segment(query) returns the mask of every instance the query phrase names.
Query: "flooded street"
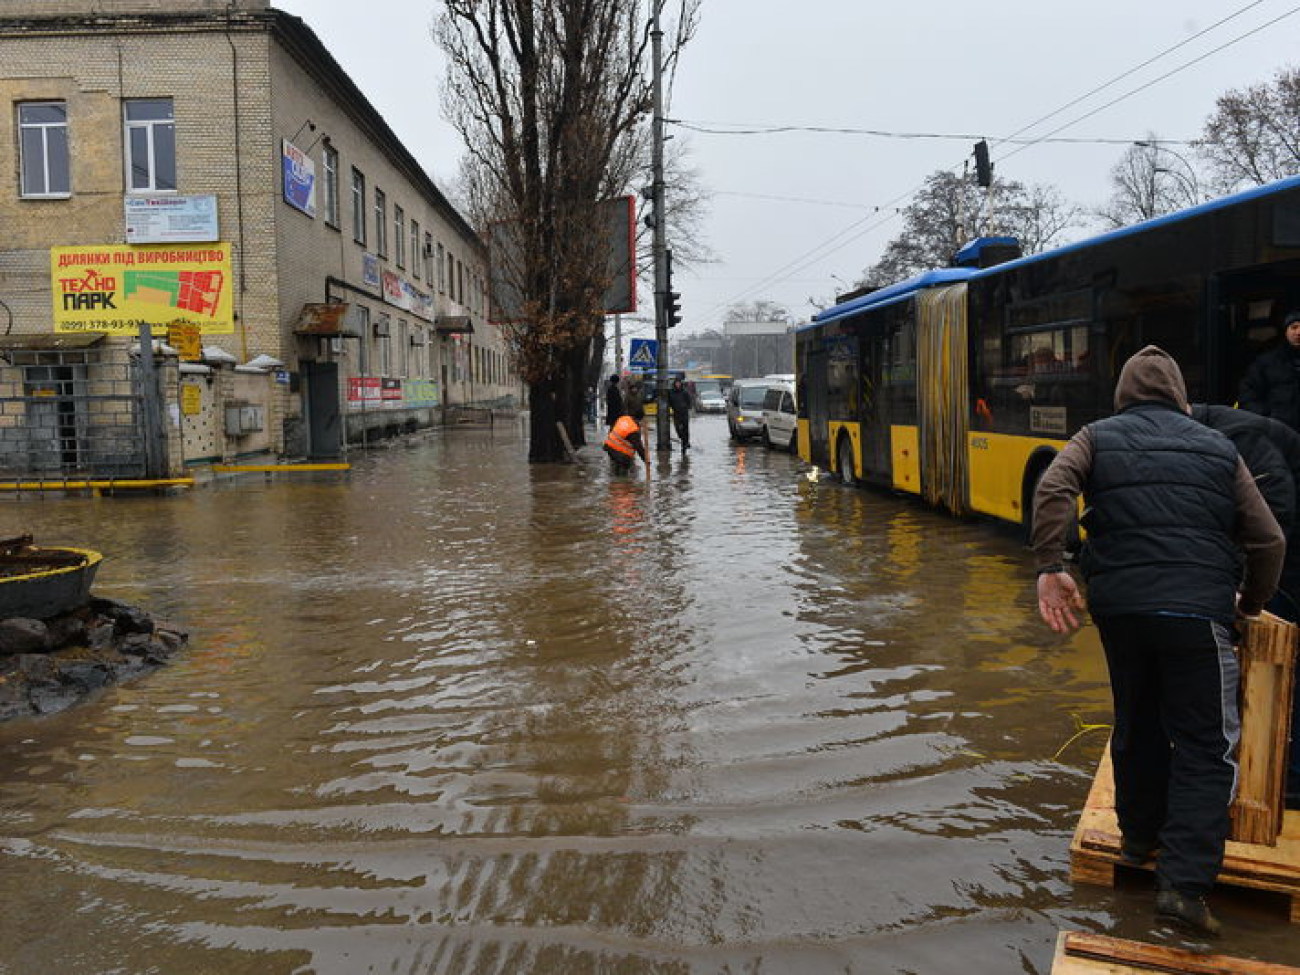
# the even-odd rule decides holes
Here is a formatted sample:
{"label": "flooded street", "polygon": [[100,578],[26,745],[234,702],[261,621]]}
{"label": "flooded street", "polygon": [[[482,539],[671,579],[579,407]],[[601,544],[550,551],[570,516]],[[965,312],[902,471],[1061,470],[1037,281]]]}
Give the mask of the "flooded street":
{"label": "flooded street", "polygon": [[[269,481],[251,476],[170,498],[5,499],[0,514],[6,535],[30,529],[42,543],[87,544],[106,553],[95,591],[142,607],[191,631],[191,646],[166,668],[55,716],[0,725],[0,973],[128,973],[786,973],[1047,973],[1061,927],[1152,940],[1150,887],[1073,888],[1067,851],[1106,733],[1078,728],[1111,720],[1104,664],[1092,627],[1067,641],[1052,636],[1033,611],[1031,557],[1006,530],[955,520],[883,494],[809,481],[797,457],[729,443],[721,416],[695,420],[693,453],[658,459],[653,482],[611,480],[603,466],[529,467],[516,428],[450,430],[406,446],[354,455],[351,475]],[[1271,902],[1220,896],[1224,952],[1300,964],[1300,941]]]}

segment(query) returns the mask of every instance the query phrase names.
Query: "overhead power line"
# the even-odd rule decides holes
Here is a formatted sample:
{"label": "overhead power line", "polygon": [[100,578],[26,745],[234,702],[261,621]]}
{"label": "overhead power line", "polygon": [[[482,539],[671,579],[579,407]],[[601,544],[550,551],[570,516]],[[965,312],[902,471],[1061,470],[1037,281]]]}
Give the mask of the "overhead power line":
{"label": "overhead power line", "polygon": [[[1300,11],[1300,4],[1276,17],[1230,40],[1179,65],[1141,85],[1126,92],[1051,131],[1039,141],[1044,141],[1059,132],[1088,119],[1113,106],[1139,93],[1264,30],[1269,28]],[[1023,145],[1000,157],[1005,159],[1015,155],[1034,144],[1032,141],[1029,145]]]}
{"label": "overhead power line", "polygon": [[1264,2],[1264,0],[1253,0],[1225,17],[1190,36],[1164,49],[1135,66],[1120,73],[1036,120],[1023,126],[1006,139],[993,139],[998,144],[1013,140],[1024,133],[1059,115],[1150,65],[1215,30]]}
{"label": "overhead power line", "polygon": [[[1058,133],[1079,123],[1268,28],[1300,11],[1300,4],[1263,24],[1259,25],[1133,89],[1035,139],[1019,140],[1019,135],[1054,117],[1136,72],[1223,25],[1264,1],[1255,0],[1194,35],[1164,49],[1133,68],[1123,72],[1035,121],[1030,123],[1000,142],[1015,141],[1023,143],[999,159],[1005,159],[1035,145],[1049,140]],[[773,284],[784,280],[876,229],[899,212],[894,207],[910,197],[923,186],[923,182],[896,197],[881,208],[882,212],[861,218],[771,273],[754,285],[728,301],[714,305],[709,314],[756,294]],[[1162,140],[1171,144],[1187,144],[1184,140]],[[873,216],[880,216],[879,220],[866,226]]]}
{"label": "overhead power line", "polygon": [[[704,123],[670,118],[669,123],[692,132],[715,135],[742,136],[803,133],[858,135],[904,140],[942,140],[968,142],[989,138],[998,143],[1017,142],[1030,145],[1046,142],[1071,144],[1131,145],[1134,138],[1108,137],[1084,137],[1020,138],[1013,136],[998,138],[976,133],[951,133],[907,132],[848,127],[792,125],[751,126],[742,128],[717,128],[730,123]],[[1190,140],[1167,139],[1162,137],[1161,141],[1176,144],[1190,145]]]}

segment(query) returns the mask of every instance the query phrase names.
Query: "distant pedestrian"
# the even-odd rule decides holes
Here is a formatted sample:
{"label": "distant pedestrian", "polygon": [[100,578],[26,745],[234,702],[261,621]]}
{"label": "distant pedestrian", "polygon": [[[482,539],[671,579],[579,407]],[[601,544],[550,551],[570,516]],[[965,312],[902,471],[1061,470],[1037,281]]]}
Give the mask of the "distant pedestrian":
{"label": "distant pedestrian", "polygon": [[629,377],[624,394],[623,403],[623,409],[626,414],[644,413],[644,387],[640,378],[634,377]]}
{"label": "distant pedestrian", "polygon": [[1063,545],[1081,493],[1087,498],[1082,524],[1088,535],[1080,563],[1088,586],[1088,607],[1097,626],[1109,668],[1115,717],[1111,745],[1122,860],[1136,865],[1155,857],[1157,915],[1205,934],[1217,934],[1220,926],[1205,902],[1221,867],[1238,769],[1235,755],[1241,731],[1237,701],[1239,672],[1230,640],[1235,615],[1257,615],[1276,588],[1286,540],[1230,439],[1190,419],[1183,377],[1174,360],[1156,346],[1146,346],[1123,365],[1115,391],[1115,415],[1085,426],[1065,445],[1044,474],[1036,491],[1032,523],[1040,615],[1054,631],[1065,632],[1079,625],[1074,613],[1083,605],[1077,585],[1062,563]]}
{"label": "distant pedestrian", "polygon": [[691,397],[683,382],[680,378],[675,378],[668,393],[668,404],[671,414],[673,424],[681,445],[681,450],[684,455],[689,449],[690,441],[690,425]]}
{"label": "distant pedestrian", "polygon": [[639,456],[643,462],[649,463],[642,435],[641,421],[644,416],[639,409],[634,413],[620,416],[611,429],[602,447],[611,460],[613,474],[624,475],[630,473],[633,462]]}
{"label": "distant pedestrian", "polygon": [[624,411],[624,403],[619,384],[620,380],[618,374],[610,375],[605,391],[606,426],[612,428]]}
{"label": "distant pedestrian", "polygon": [[1242,382],[1239,394],[1240,408],[1279,420],[1295,430],[1300,431],[1300,311],[1291,311],[1284,318],[1282,340],[1280,344],[1260,354],[1251,364]]}

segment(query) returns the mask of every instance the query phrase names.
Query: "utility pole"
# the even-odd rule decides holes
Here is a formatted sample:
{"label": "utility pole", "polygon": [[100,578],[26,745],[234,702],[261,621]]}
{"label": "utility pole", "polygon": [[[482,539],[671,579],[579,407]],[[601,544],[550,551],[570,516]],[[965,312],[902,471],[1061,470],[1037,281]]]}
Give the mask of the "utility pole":
{"label": "utility pole", "polygon": [[615,338],[615,373],[621,376],[623,369],[623,352],[622,341],[621,314],[615,314],[614,334]]}
{"label": "utility pole", "polygon": [[668,270],[666,262],[666,221],[664,205],[665,190],[663,164],[664,126],[662,80],[662,33],[660,25],[660,10],[663,0],[651,0],[652,10],[651,36],[653,65],[652,176],[652,190],[654,217],[652,250],[655,284],[654,294],[655,300],[656,368],[657,375],[656,388],[656,443],[658,451],[669,451],[671,447],[667,400],[668,290]]}

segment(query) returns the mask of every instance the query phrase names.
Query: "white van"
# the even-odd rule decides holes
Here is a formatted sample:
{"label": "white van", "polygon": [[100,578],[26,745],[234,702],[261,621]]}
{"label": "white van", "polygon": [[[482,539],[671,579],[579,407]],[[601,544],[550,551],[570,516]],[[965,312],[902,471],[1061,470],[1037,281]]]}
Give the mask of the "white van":
{"label": "white van", "polygon": [[726,410],[730,435],[733,440],[744,441],[761,435],[763,429],[762,410],[766,392],[775,382],[767,379],[748,378],[736,380],[728,392]]}
{"label": "white van", "polygon": [[793,452],[797,447],[797,425],[795,384],[790,381],[778,381],[769,387],[765,395],[762,414],[763,418],[762,438],[765,445],[769,447],[778,447]]}

